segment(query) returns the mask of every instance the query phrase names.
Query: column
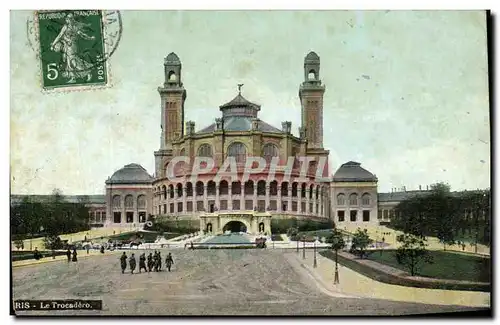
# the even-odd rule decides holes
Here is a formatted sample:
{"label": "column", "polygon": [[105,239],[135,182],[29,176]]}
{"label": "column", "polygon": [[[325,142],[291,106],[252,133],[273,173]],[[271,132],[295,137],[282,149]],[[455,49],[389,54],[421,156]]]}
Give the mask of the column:
{"label": "column", "polygon": [[126,219],[125,202],[125,196],[127,195],[121,195],[121,225],[125,225],[126,223]]}
{"label": "column", "polygon": [[281,190],[281,186],[282,185],[278,184],[277,193],[277,211],[278,213],[282,212],[282,203]]}
{"label": "column", "polygon": [[230,181],[228,185],[227,206],[228,210],[231,211],[233,207],[232,206],[232,184]]}
{"label": "column", "polygon": [[311,212],[310,209],[309,210],[310,198],[309,199],[310,192],[309,187],[306,187],[306,207],[305,212],[308,216]]}
{"label": "column", "polygon": [[161,208],[162,210],[165,203],[167,207],[167,211],[164,211],[162,212],[166,215],[170,213],[170,191],[168,186],[166,189],[165,195],[160,202],[160,210]]}
{"label": "column", "polygon": [[252,211],[256,206],[257,208],[257,188],[256,183],[254,183],[253,194],[253,204]]}
{"label": "column", "polygon": [[182,202],[183,206],[182,211],[183,209],[183,214],[186,214],[187,206],[187,188],[186,184],[183,184],[183,188],[182,193],[183,193]]}
{"label": "column", "polygon": [[197,212],[196,197],[196,190],[195,185],[193,185],[192,196],[191,198],[192,202],[192,208],[193,212]]}
{"label": "column", "polygon": [[138,211],[137,196],[134,195],[133,210],[134,215],[133,216],[133,224],[135,224],[137,226],[139,220],[138,219]]}
{"label": "column", "polygon": [[219,184],[216,184],[216,189],[215,202],[215,206],[219,211],[220,209],[220,192],[219,194],[220,189]]}
{"label": "column", "polygon": [[267,210],[270,206],[270,186],[268,185],[266,185],[265,190],[266,191],[265,194],[265,206],[266,212]]}
{"label": "column", "polygon": [[322,191],[320,191],[319,200],[319,210],[318,212],[320,216],[323,216],[322,212],[321,214],[321,209],[323,202],[323,196]]}
{"label": "column", "polygon": [[241,189],[240,202],[240,210],[245,210],[245,195],[244,188],[244,184],[242,181],[241,185]]}
{"label": "column", "polygon": [[204,183],[203,198],[203,206],[206,213],[208,210],[208,201],[207,197],[208,193],[207,194],[208,188],[209,187],[205,184]]}
{"label": "column", "polygon": [[[178,211],[177,207],[178,205],[176,204],[180,201],[176,190],[177,190],[175,186],[174,186],[173,190],[174,194],[174,199],[172,200],[174,203],[174,212],[177,216]],[[168,209],[169,209],[168,205],[167,208]]]}

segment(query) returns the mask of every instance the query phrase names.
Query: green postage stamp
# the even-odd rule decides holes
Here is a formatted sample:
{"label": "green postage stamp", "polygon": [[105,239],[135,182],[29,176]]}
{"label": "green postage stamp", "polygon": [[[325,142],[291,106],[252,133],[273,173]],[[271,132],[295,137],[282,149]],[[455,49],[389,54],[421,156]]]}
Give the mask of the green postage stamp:
{"label": "green postage stamp", "polygon": [[44,90],[83,88],[91,88],[107,86],[110,78],[109,73],[109,64],[108,59],[117,47],[121,34],[121,19],[118,11],[89,10],[59,10],[57,11],[39,11],[35,13],[36,35],[40,66],[41,84]]}

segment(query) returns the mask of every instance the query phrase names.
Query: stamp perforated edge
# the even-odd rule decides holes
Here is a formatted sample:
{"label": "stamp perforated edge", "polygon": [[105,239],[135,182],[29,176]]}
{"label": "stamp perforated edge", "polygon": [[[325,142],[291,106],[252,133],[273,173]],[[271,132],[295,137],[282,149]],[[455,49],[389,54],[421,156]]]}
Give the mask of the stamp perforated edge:
{"label": "stamp perforated edge", "polygon": [[[43,68],[41,63],[40,46],[39,31],[38,16],[39,10],[33,12],[33,31],[35,38],[35,44],[31,44],[35,53],[38,68],[36,72],[40,91],[45,94],[64,93],[101,90],[111,88],[112,88],[114,79],[112,75],[111,64],[111,56],[115,51],[109,52],[109,45],[104,41],[104,49],[105,53],[110,53],[106,60],[105,68],[107,76],[107,80],[105,84],[93,85],[85,85],[85,84],[70,86],[63,86],[47,88],[43,87]],[[106,12],[114,11],[118,14],[119,32],[119,36],[117,43],[121,40],[122,27],[121,14],[119,10],[100,10],[101,14],[103,39],[106,34],[106,26],[105,22],[106,16]],[[28,35],[28,44],[30,39]],[[29,35],[29,26],[27,26],[28,30]]]}

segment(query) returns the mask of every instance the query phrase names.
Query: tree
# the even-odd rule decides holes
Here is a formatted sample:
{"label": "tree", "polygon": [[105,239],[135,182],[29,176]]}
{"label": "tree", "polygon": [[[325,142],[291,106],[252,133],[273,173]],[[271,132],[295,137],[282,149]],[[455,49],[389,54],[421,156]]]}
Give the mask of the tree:
{"label": "tree", "polygon": [[18,239],[14,241],[14,243],[15,247],[19,250],[24,248],[24,243],[22,239]]}
{"label": "tree", "polygon": [[335,284],[339,283],[338,266],[338,251],[344,248],[345,246],[345,241],[344,241],[342,233],[336,229],[335,228],[333,232],[327,239],[327,243],[331,243],[331,247],[335,252],[335,275],[334,282]]}
{"label": "tree", "polygon": [[411,275],[414,276],[417,272],[420,267],[425,263],[432,263],[432,257],[429,252],[426,248],[426,239],[412,234],[402,234],[397,237],[397,241],[401,243],[401,246],[397,249],[396,254],[397,262],[407,268]]}
{"label": "tree", "polygon": [[60,238],[59,236],[51,235],[44,237],[44,245],[46,249],[54,250],[63,248],[63,243]]}
{"label": "tree", "polygon": [[297,236],[298,232],[298,228],[294,227],[291,227],[287,229],[286,233],[289,238],[291,238]]}
{"label": "tree", "polygon": [[368,234],[367,229],[361,230],[359,227],[356,232],[353,236],[352,241],[351,251],[355,254],[361,258],[365,257],[366,249],[373,241],[374,240],[370,239]]}

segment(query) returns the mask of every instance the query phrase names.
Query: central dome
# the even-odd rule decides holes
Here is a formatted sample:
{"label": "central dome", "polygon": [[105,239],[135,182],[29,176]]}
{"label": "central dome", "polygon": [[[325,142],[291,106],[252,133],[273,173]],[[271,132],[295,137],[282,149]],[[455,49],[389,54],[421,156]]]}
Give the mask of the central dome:
{"label": "central dome", "polygon": [[241,116],[251,117],[256,118],[261,106],[251,102],[244,98],[240,93],[234,98],[229,102],[220,106],[220,109],[223,113],[224,118],[228,117]]}

